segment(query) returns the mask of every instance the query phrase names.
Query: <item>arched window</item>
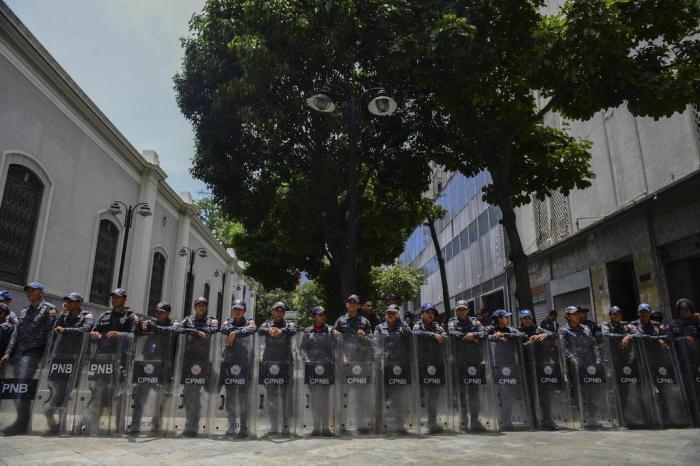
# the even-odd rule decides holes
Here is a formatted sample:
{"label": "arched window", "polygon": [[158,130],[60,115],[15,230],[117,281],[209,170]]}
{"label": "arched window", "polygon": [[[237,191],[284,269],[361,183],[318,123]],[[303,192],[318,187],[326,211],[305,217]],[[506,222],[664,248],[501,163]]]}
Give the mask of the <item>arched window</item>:
{"label": "arched window", "polygon": [[164,255],[159,252],[155,252],[153,258],[150,283],[148,305],[147,312],[149,316],[155,316],[155,308],[162,298],[162,294],[164,282],[166,259]]}
{"label": "arched window", "polygon": [[90,296],[90,301],[97,304],[108,305],[113,279],[116,259],[116,255],[118,247],[119,231],[116,225],[109,220],[101,220],[99,226],[92,276]]}
{"label": "arched window", "polygon": [[223,304],[223,293],[219,290],[217,297],[218,298],[216,312],[218,322],[222,322]]}
{"label": "arched window", "polygon": [[21,285],[26,283],[28,270],[44,186],[40,179],[30,170],[21,165],[12,164],[8,168],[7,178],[0,208],[0,280]]}
{"label": "arched window", "polygon": [[211,291],[209,283],[205,283],[204,288],[204,292],[203,297],[208,301],[210,297],[210,291]]}

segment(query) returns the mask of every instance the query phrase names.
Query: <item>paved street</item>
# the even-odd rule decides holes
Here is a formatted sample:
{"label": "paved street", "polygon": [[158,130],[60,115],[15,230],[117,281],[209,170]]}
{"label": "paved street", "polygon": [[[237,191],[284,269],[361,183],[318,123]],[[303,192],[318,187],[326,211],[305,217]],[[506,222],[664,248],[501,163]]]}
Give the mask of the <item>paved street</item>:
{"label": "paved street", "polygon": [[201,439],[51,438],[31,436],[0,439],[0,464],[66,464],[79,463],[102,464],[193,464],[197,463],[222,464],[238,463],[247,464],[375,464],[383,463],[414,464],[476,463],[481,464],[607,464],[666,465],[697,464],[700,456],[700,429],[680,430],[593,432],[524,432],[493,435],[461,435],[426,438],[352,438],[344,439],[225,441]]}

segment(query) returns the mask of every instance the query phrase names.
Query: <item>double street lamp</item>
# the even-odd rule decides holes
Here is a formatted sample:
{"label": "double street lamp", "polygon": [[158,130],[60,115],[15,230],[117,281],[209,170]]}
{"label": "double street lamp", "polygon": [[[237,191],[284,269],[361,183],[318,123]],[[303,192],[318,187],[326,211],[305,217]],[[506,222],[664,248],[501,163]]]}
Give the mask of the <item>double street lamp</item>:
{"label": "double street lamp", "polygon": [[357,285],[357,260],[358,218],[359,193],[357,175],[357,166],[358,124],[362,103],[367,101],[367,109],[372,115],[384,117],[393,114],[397,108],[397,103],[387,92],[384,88],[378,87],[371,88],[356,94],[343,86],[335,85],[326,85],[307,100],[307,105],[316,111],[324,113],[333,113],[337,107],[336,101],[345,101],[347,110],[345,122],[349,137],[348,156],[348,208],[347,231],[347,251],[349,263],[350,276],[346,285],[348,289],[343,291],[343,293],[355,292]]}
{"label": "double street lamp", "polygon": [[189,247],[183,246],[178,253],[181,257],[189,256],[189,268],[186,283],[186,291],[184,308],[189,310],[192,305],[192,297],[194,281],[193,278],[193,271],[195,260],[197,256],[203,258],[207,257],[207,252],[205,248],[198,248],[194,249]]}
{"label": "double street lamp", "polygon": [[144,202],[133,205],[128,205],[121,201],[117,200],[112,203],[110,207],[111,213],[116,216],[122,213],[122,207],[125,213],[124,226],[124,233],[118,277],[117,288],[121,288],[122,286],[123,271],[129,236],[129,232],[133,224],[133,216],[135,212],[144,217],[151,216],[152,212],[148,204]]}

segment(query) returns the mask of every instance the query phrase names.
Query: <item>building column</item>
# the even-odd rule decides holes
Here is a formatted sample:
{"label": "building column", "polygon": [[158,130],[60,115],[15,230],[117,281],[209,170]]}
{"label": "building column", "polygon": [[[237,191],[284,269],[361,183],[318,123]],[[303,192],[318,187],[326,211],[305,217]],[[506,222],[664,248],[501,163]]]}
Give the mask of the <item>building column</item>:
{"label": "building column", "polygon": [[184,315],[189,315],[189,309],[185,312],[184,304],[185,285],[189,256],[182,257],[178,253],[181,247],[189,245],[190,229],[191,225],[190,214],[186,211],[181,211],[178,220],[176,246],[173,259],[173,267],[170,296],[174,319],[178,320],[182,319]]}
{"label": "building column", "polygon": [[[147,304],[149,269],[151,262],[151,247],[154,215],[144,217],[138,214],[138,208],[133,216],[130,246],[130,255],[129,266],[127,270],[127,290],[129,294],[129,303],[133,310],[138,313],[147,314]],[[152,212],[154,211],[159,179],[156,172],[150,170],[142,176],[138,201],[147,203]]]}

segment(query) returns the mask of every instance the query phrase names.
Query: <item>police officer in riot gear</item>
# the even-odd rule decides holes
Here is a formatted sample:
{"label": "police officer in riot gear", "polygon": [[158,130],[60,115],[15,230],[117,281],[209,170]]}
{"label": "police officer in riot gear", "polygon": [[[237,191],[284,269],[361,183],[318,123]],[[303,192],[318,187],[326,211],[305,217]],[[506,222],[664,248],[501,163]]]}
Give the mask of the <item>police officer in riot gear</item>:
{"label": "police officer in riot gear", "polygon": [[596,323],[589,319],[590,309],[586,307],[582,306],[577,306],[577,310],[582,316],[581,324],[588,326],[591,330],[594,337],[598,337],[602,335],[601,329]]}
{"label": "police officer in riot gear", "polygon": [[[437,363],[442,359],[441,352],[444,351],[440,346],[444,344],[445,332],[441,325],[436,322],[438,315],[438,311],[432,304],[426,303],[421,306],[421,320],[415,324],[413,330],[414,334],[418,336],[417,341],[417,351],[419,362],[430,363]],[[421,384],[421,400],[427,404],[429,434],[441,434],[444,430],[437,422],[437,411],[439,392],[436,386]]]}
{"label": "police officer in riot gear", "polygon": [[10,310],[10,306],[12,302],[12,296],[10,292],[6,290],[2,290],[0,293],[0,304],[6,305],[8,309],[7,314],[5,318],[10,324],[15,325],[19,322],[18,321],[16,314]]}
{"label": "police officer in riot gear", "polygon": [[[483,348],[480,342],[486,335],[484,328],[479,321],[473,321],[469,316],[469,307],[467,301],[461,300],[456,303],[455,309],[456,317],[451,318],[448,322],[448,336],[453,339],[454,345],[455,370],[459,371],[466,367],[477,367],[481,372],[485,371]],[[459,383],[458,393],[461,412],[461,423],[460,427],[461,431],[484,432],[485,428],[479,420],[479,405],[480,401],[479,386],[473,383],[467,384]],[[455,374],[456,378],[461,378],[460,374]]]}
{"label": "police officer in riot gear", "polygon": [[[506,343],[512,339],[522,339],[525,335],[517,329],[509,325],[512,314],[503,309],[497,309],[492,314],[492,325],[486,327],[485,331],[490,341]],[[516,396],[516,388],[509,385],[497,385],[501,395],[501,409],[500,413],[501,429],[505,431],[513,430],[512,417],[512,406],[513,400]],[[519,362],[514,359],[514,353],[508,346],[502,345],[497,345],[494,352],[494,362],[496,366],[517,366]]]}
{"label": "police officer in riot gear", "polygon": [[[518,330],[524,334],[527,339],[525,345],[533,345],[533,354],[535,359],[535,363],[543,364],[558,365],[558,351],[556,343],[556,334],[539,326],[536,325],[534,317],[530,310],[525,309],[519,311],[520,325]],[[537,390],[542,416],[540,424],[540,428],[548,430],[557,430],[558,426],[554,421],[552,414],[552,401],[554,386],[547,384],[539,384],[535,383],[530,385],[531,391]],[[525,353],[526,358],[529,353]]]}
{"label": "police officer in riot gear", "polygon": [[[33,282],[24,287],[30,305],[20,311],[18,323],[14,328],[4,355],[0,359],[0,364],[6,364],[9,360],[13,365],[13,374],[16,379],[32,379],[38,368],[40,360],[44,354],[49,335],[53,328],[57,315],[55,307],[51,304],[45,301],[43,295],[44,287],[41,283]],[[13,424],[5,428],[3,432],[6,435],[16,435],[26,433],[30,417],[31,400],[22,399],[17,402],[17,418]]]}
{"label": "police officer in riot gear", "polygon": [[[380,349],[381,353],[381,357],[387,366],[398,364],[404,367],[408,367],[410,363],[411,348],[408,337],[412,332],[408,325],[400,319],[400,310],[396,303],[388,306],[385,312],[385,321],[379,324],[374,331],[374,335],[382,335],[386,337],[394,337],[384,339]],[[384,401],[390,403],[395,414],[395,424],[394,432],[403,435],[408,433],[404,425],[403,413],[407,408],[404,403],[404,398],[399,391],[405,390],[406,386],[396,385],[391,385],[384,383]]]}
{"label": "police officer in riot gear", "polygon": [[[56,321],[53,333],[61,335],[61,339],[54,345],[53,352],[57,353],[72,354],[79,353],[82,349],[83,337],[92,330],[94,323],[92,314],[88,311],[80,309],[84,299],[78,292],[72,292],[63,298],[62,312]],[[52,395],[45,405],[45,412],[49,433],[58,434],[61,421],[55,418],[56,408],[65,406],[67,399],[68,379],[58,379],[51,382]]]}
{"label": "police officer in riot gear", "polygon": [[[339,333],[332,327],[326,324],[326,310],[321,306],[315,306],[310,310],[314,324],[304,329],[300,346],[300,354],[304,362],[321,364],[326,367],[334,365],[335,336]],[[313,428],[311,435],[315,436],[322,435],[331,437],[329,403],[330,392],[333,388],[331,384],[309,384],[310,404]]]}
{"label": "police officer in riot gear", "polygon": [[245,316],[247,306],[244,300],[236,300],[231,308],[232,314],[221,326],[221,332],[225,337],[222,359],[223,364],[227,367],[237,366],[242,374],[246,374],[248,378],[241,383],[226,384],[226,409],[228,420],[226,435],[233,435],[237,434],[239,438],[246,438],[248,434],[248,396],[250,388],[251,360],[252,344],[246,345],[253,337],[257,328],[254,320],[247,320]]}
{"label": "police officer in riot gear", "polygon": [[[209,338],[218,331],[218,322],[215,318],[207,316],[208,308],[208,299],[199,296],[194,302],[195,313],[186,317],[182,320],[179,332],[187,336],[184,357],[184,367],[192,367],[196,365],[207,368],[210,364],[209,343]],[[184,399],[186,414],[186,421],[183,436],[196,437],[200,419],[202,386],[198,384],[186,384],[184,388]]]}
{"label": "police officer in riot gear", "polygon": [[[265,346],[262,358],[264,363],[273,361],[285,366],[287,371],[287,384],[290,383],[293,357],[291,345],[293,335],[298,331],[293,323],[285,321],[284,317],[287,309],[286,303],[276,302],[272,307],[272,318],[261,325],[258,330],[259,335],[265,336]],[[290,415],[289,410],[289,391],[287,386],[271,384],[266,386],[268,408],[271,420],[270,430],[267,435],[289,434]]]}
{"label": "police officer in riot gear", "polygon": [[690,344],[696,343],[700,335],[700,324],[692,317],[695,310],[694,304],[689,299],[681,298],[676,302],[677,318],[670,321],[667,330],[668,336],[675,339],[679,338]]}
{"label": "police officer in riot gear", "polygon": [[[559,329],[559,336],[562,346],[562,350],[571,370],[571,379],[578,379],[579,375],[573,370],[590,365],[596,367],[600,367],[602,360],[593,332],[590,327],[582,324],[586,315],[573,306],[568,306],[565,311],[567,322]],[[600,428],[597,418],[597,414],[600,408],[597,403],[598,393],[603,387],[596,385],[586,385],[578,384],[581,389],[581,398],[588,406],[586,419],[588,428]]]}
{"label": "police officer in riot gear", "polygon": [[175,336],[179,333],[180,323],[170,318],[171,306],[168,302],[159,302],[156,307],[156,317],[138,320],[134,331],[135,335],[146,339],[143,348],[145,361],[157,361],[161,366],[158,371],[159,379],[157,384],[145,383],[139,383],[138,378],[133,392],[134,404],[131,423],[127,430],[131,434],[140,434],[144,406],[151,391],[155,389],[157,396],[157,406],[151,422],[151,432],[156,433],[160,431],[162,421],[163,395],[164,385],[168,384],[172,377],[176,343]]}

